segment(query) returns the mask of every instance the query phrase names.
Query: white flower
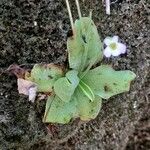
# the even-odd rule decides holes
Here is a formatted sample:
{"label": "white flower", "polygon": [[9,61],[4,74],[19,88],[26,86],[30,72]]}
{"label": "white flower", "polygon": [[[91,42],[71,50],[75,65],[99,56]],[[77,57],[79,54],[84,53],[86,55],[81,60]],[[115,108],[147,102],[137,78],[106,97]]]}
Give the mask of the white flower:
{"label": "white flower", "polygon": [[110,57],[111,55],[114,56],[119,56],[120,54],[124,54],[126,51],[126,45],[119,42],[118,41],[118,36],[115,36],[111,37],[107,37],[104,39],[104,43],[106,46],[106,48],[104,50],[104,54],[106,57]]}

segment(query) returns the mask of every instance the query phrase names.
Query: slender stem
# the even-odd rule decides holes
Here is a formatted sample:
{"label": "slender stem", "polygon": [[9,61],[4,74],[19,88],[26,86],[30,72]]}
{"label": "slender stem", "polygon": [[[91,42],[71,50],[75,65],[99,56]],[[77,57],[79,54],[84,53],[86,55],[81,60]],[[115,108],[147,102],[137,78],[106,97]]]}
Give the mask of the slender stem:
{"label": "slender stem", "polygon": [[90,14],[89,15],[90,19],[92,19],[92,10],[90,10]]}
{"label": "slender stem", "polygon": [[76,4],[78,12],[79,18],[81,18],[82,17],[80,9],[79,1],[77,0],[76,0]]}
{"label": "slender stem", "polygon": [[74,25],[73,20],[73,19],[70,6],[68,0],[66,0],[66,3],[69,15],[71,26],[73,32]]}
{"label": "slender stem", "polygon": [[110,15],[110,0],[105,0],[106,10],[106,14]]}

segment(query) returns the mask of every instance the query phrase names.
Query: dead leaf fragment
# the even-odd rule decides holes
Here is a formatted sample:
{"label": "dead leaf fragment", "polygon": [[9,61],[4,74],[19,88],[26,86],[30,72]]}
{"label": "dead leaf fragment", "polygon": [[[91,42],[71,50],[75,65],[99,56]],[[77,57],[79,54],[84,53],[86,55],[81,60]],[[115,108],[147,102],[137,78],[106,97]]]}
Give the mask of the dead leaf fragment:
{"label": "dead leaf fragment", "polygon": [[27,70],[22,68],[19,66],[15,64],[10,65],[12,66],[8,66],[10,67],[6,70],[9,72],[14,74],[14,76],[15,74],[17,78],[24,78],[26,73],[27,73]]}
{"label": "dead leaf fragment", "polygon": [[17,80],[18,86],[18,90],[20,94],[28,95],[29,97],[29,101],[34,102],[35,98],[36,98],[37,88],[36,84],[33,82],[19,78]]}
{"label": "dead leaf fragment", "polygon": [[36,86],[34,87],[30,87],[29,90],[29,102],[30,100],[33,104],[34,103],[36,96],[37,91],[37,87]]}

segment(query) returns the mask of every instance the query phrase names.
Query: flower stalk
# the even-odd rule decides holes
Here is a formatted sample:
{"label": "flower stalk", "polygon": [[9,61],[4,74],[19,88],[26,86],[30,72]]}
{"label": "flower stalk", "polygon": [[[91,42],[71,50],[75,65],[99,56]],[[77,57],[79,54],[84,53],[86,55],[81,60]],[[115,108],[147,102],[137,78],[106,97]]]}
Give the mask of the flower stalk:
{"label": "flower stalk", "polygon": [[66,3],[69,16],[72,30],[73,32],[74,26],[73,17],[72,16],[71,9],[69,3],[69,2],[70,1],[66,0]]}

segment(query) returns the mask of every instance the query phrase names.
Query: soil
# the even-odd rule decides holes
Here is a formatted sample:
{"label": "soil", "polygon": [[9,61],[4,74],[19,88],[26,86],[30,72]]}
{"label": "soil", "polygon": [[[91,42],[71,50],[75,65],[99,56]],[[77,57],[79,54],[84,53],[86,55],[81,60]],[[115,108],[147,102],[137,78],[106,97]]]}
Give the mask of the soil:
{"label": "soil", "polygon": [[[86,123],[76,120],[67,125],[50,125],[42,123],[42,119],[45,105],[45,101],[38,101],[33,104],[29,102],[27,97],[18,94],[16,81],[16,77],[4,72],[12,64],[22,64],[29,67],[36,63],[50,63],[52,62],[56,64],[67,65],[66,39],[70,29],[70,24],[66,7],[65,0],[0,0],[0,75],[0,149],[5,150],[30,150],[72,149],[81,150],[79,149],[104,150],[134,150],[146,150],[150,149],[150,123],[149,98],[150,90],[149,86],[150,80],[149,70],[150,58],[149,48],[150,23],[150,5],[149,0],[119,0],[111,5],[111,16],[105,15],[105,9],[100,0],[93,0],[81,1],[82,12],[84,16],[88,15],[90,9],[93,9],[93,19],[97,27],[102,40],[107,36],[118,35],[127,46],[127,54],[120,57],[108,59],[104,58],[103,63],[110,64],[117,70],[123,70],[128,69],[134,71],[137,76],[136,80],[132,82],[130,91],[113,97],[108,100],[103,102],[103,107],[97,118]],[[70,0],[71,2],[74,20],[78,18],[74,0]]]}

